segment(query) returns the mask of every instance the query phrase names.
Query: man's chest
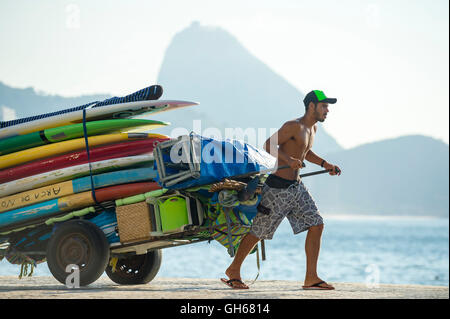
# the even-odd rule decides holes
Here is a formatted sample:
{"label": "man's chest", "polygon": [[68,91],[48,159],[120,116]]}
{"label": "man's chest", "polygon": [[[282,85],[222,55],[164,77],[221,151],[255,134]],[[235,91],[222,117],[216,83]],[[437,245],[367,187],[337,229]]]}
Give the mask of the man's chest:
{"label": "man's chest", "polygon": [[305,128],[298,131],[294,138],[296,143],[301,150],[307,151],[311,149],[314,141],[315,134],[314,129],[309,129]]}

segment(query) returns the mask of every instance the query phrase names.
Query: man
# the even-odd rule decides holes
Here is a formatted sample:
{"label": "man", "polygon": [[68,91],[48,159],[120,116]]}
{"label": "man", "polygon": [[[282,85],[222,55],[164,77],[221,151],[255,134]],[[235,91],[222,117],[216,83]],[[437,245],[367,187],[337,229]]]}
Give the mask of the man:
{"label": "man", "polygon": [[317,276],[317,264],[323,227],[323,220],[314,201],[298,176],[304,160],[308,161],[321,166],[330,171],[329,175],[340,175],[340,170],[338,166],[329,163],[317,155],[311,150],[315,134],[317,130],[317,122],[324,122],[329,111],[328,106],[337,102],[335,98],[327,98],[322,91],[315,90],[308,93],[303,100],[305,107],[305,115],[300,118],[286,122],[276,133],[265,142],[264,149],[276,157],[278,167],[289,166],[288,168],[277,170],[268,177],[263,188],[261,201],[250,231],[242,240],[232,263],[225,272],[229,279],[221,278],[222,282],[235,289],[248,289],[247,285],[242,282],[240,271],[243,261],[261,239],[272,239],[274,233],[284,217],[287,217],[295,234],[308,230],[305,244],[306,262],[306,272],[303,289],[315,289],[330,290],[335,288]]}

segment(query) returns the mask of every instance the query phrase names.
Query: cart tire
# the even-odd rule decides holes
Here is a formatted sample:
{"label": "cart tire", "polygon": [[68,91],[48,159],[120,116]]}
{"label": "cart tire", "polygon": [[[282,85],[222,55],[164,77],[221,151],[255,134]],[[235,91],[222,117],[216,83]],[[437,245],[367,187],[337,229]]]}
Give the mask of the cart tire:
{"label": "cart tire", "polygon": [[158,249],[157,250],[153,250],[141,255],[135,255],[125,258],[120,258],[117,262],[114,273],[111,265],[108,265],[106,269],[106,273],[111,280],[118,284],[125,285],[130,285],[147,284],[156,276],[160,268],[162,259],[162,251]]}
{"label": "cart tire", "polygon": [[103,232],[96,225],[91,222],[83,220],[73,220],[61,224],[55,231],[51,237],[47,246],[47,263],[50,271],[55,278],[61,283],[66,284],[66,280],[72,271],[66,272],[66,266],[73,264],[77,265],[79,269],[79,286],[86,286],[97,280],[103,273],[109,261],[109,244]]}

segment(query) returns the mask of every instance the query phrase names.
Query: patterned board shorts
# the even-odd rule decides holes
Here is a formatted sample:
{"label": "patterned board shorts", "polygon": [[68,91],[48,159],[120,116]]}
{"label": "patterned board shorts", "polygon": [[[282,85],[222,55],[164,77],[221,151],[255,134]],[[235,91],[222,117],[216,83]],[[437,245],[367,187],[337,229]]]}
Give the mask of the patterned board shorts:
{"label": "patterned board shorts", "polygon": [[251,233],[260,239],[272,239],[273,235],[284,217],[287,217],[295,235],[307,230],[311,227],[323,224],[323,220],[315,203],[309,192],[301,180],[299,182],[292,185],[287,188],[273,188],[264,184],[262,191],[262,198],[260,204],[269,210],[264,213],[259,210],[252,223]]}

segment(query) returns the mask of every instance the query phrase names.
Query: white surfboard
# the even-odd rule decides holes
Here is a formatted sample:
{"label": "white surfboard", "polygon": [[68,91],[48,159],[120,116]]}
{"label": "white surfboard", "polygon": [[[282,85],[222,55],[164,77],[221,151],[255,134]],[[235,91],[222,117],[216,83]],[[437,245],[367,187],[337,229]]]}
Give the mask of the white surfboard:
{"label": "white surfboard", "polygon": [[[5,183],[0,184],[0,198],[3,197],[41,187],[50,185],[56,183],[65,181],[84,176],[89,175],[89,163],[86,164],[76,165],[31,176]],[[105,160],[91,163],[92,170],[93,174],[105,172],[146,162],[150,162],[154,160],[153,154],[143,154],[143,155],[123,157]]]}
{"label": "white surfboard", "polygon": [[[147,100],[143,101],[115,104],[96,107],[89,106],[86,110],[86,120],[89,121],[120,118],[129,118],[144,114],[155,114],[189,106],[198,105],[199,103],[187,101],[171,100]],[[42,130],[48,128],[58,127],[65,125],[81,123],[83,120],[83,110],[79,110],[70,112],[32,120],[0,128],[0,139],[7,138],[13,136],[21,135]],[[16,121],[20,122],[20,119]]]}

